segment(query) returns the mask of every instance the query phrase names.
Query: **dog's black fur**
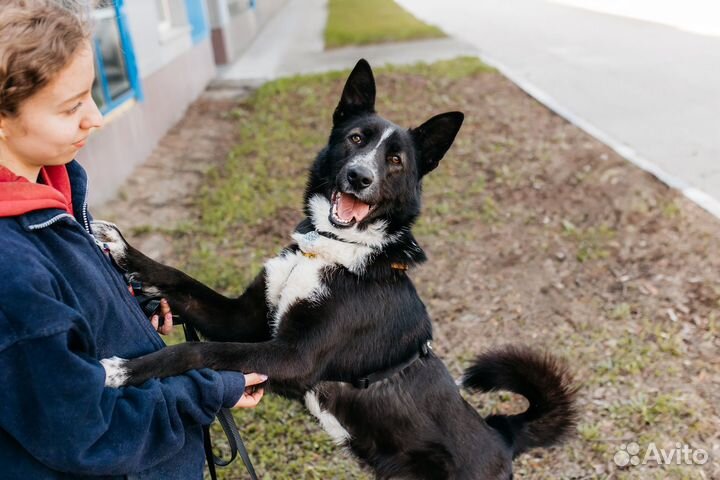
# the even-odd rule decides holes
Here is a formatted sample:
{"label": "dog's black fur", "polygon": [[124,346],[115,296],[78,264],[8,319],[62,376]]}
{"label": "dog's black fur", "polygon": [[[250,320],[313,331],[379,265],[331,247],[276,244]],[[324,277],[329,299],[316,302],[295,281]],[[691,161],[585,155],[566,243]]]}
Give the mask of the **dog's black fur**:
{"label": "dog's black fur", "polygon": [[[416,129],[404,130],[374,113],[375,82],[369,65],[361,59],[349,77],[335,113],[328,145],[321,151],[311,169],[305,197],[306,220],[299,225],[294,242],[264,268],[239,299],[226,298],[175,269],[154,262],[130,246],[110,225],[94,225],[102,241],[113,243],[116,260],[136,276],[168,298],[174,310],[212,342],[180,344],[122,364],[127,384],[139,384],[150,378],[170,376],[200,367],[269,374],[271,390],[296,399],[308,393],[320,403],[314,405],[335,417],[341,426],[329,427],[380,478],[445,479],[512,479],[512,458],[526,450],[556,443],[572,429],[574,422],[573,390],[566,370],[553,359],[525,348],[509,347],[480,356],[465,374],[463,386],[482,391],[505,389],[525,395],[530,408],[520,415],[481,417],[463,398],[442,361],[431,352],[407,364],[432,337],[431,321],[405,270],[423,262],[426,257],[409,230],[420,213],[421,179],[439,165],[464,120],[461,112],[451,112],[434,117]],[[282,302],[289,286],[277,281],[277,271],[288,270],[286,283],[316,285],[315,293]],[[372,372],[386,372],[388,377],[363,389],[351,385]],[[321,265],[315,284],[306,276],[292,276],[295,270]],[[339,197],[339,210],[330,211]]]}

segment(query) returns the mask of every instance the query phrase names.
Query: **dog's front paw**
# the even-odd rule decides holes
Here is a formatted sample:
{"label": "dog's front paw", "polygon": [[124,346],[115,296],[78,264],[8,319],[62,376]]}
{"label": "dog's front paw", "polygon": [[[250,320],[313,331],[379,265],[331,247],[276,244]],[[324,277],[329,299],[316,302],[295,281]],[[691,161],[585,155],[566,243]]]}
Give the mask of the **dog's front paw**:
{"label": "dog's front paw", "polygon": [[105,370],[105,386],[113,388],[118,388],[126,385],[130,375],[129,369],[125,366],[128,360],[117,357],[112,357],[101,360],[100,362]]}
{"label": "dog's front paw", "polygon": [[97,243],[112,256],[117,264],[126,269],[127,260],[128,244],[120,232],[117,226],[111,223],[103,221],[93,221],[91,224],[92,233]]}

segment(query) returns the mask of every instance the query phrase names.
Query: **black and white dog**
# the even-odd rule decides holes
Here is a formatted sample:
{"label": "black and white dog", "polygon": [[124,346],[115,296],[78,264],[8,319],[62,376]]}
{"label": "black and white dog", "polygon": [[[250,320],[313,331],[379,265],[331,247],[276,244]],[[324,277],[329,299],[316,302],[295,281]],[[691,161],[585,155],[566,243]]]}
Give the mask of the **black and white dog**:
{"label": "black and white dog", "polygon": [[108,386],[137,385],[152,377],[165,377],[201,367],[269,374],[271,390],[303,401],[335,441],[346,446],[381,479],[512,479],[512,459],[527,449],[555,444],[574,427],[574,391],[566,370],[552,358],[524,348],[508,347],[480,356],[465,374],[462,386],[483,391],[506,389],[526,396],[530,406],[522,415],[481,417],[461,396],[459,388],[442,362],[428,347],[432,336],[431,319],[406,272],[426,260],[410,229],[420,213],[421,179],[438,166],[459,130],[464,116],[458,111],[437,115],[415,129],[406,130],[375,114],[375,83],[369,64],[362,59],[351,72],[334,115],[329,142],[312,165],[305,195],[305,219],[292,235],[295,242],[269,261],[240,298],[226,298],[175,269],[154,262],[129,245],[112,224],[96,223],[92,226],[99,240],[107,244],[115,260],[155,292],[167,297],[174,310],[212,342],[178,344],[138,359],[104,359]]}

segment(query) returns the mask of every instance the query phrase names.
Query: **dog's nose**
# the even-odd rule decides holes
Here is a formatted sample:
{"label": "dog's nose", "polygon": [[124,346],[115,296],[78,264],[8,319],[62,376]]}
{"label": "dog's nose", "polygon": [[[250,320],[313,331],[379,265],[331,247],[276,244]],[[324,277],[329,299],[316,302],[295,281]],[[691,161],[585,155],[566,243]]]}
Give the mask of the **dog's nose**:
{"label": "dog's nose", "polygon": [[374,180],[372,171],[365,167],[361,166],[355,166],[348,171],[347,178],[351,186],[357,190],[361,190],[366,188],[370,186]]}

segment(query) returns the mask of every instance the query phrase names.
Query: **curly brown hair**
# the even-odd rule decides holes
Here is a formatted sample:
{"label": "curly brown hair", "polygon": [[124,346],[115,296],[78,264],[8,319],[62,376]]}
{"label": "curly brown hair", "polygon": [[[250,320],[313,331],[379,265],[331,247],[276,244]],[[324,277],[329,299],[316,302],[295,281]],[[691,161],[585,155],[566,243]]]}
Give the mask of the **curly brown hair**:
{"label": "curly brown hair", "polygon": [[91,28],[88,18],[90,3],[78,0],[3,0],[0,3],[0,116],[13,117],[17,115],[21,104],[49,83],[70,61],[76,51],[91,35]]}

